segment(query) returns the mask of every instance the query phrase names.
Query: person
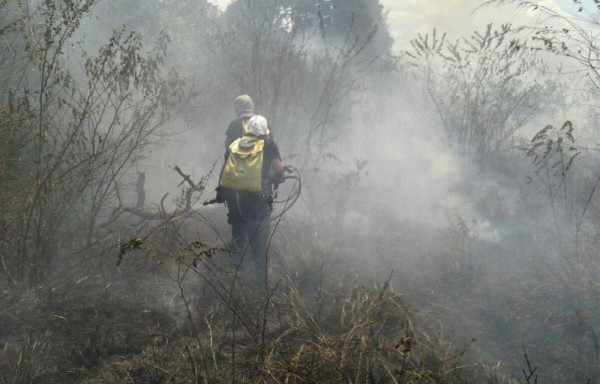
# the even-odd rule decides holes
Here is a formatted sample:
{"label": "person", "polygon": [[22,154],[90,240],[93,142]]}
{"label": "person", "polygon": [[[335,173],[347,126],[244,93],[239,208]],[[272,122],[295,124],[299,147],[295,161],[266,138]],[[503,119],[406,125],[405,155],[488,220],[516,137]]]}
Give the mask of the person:
{"label": "person", "polygon": [[[219,186],[217,192],[219,200],[224,201],[228,209],[228,222],[231,227],[232,238],[230,247],[234,253],[234,260],[239,267],[245,257],[248,246],[252,251],[252,256],[259,283],[265,283],[267,263],[267,251],[270,234],[270,226],[272,206],[272,184],[282,181],[284,171],[278,146],[270,136],[270,132],[267,121],[262,115],[253,115],[248,119],[247,126],[241,136],[230,143],[225,156],[225,163],[221,171]],[[232,176],[224,176],[229,157],[233,151],[247,143],[262,146],[262,166],[258,187],[252,190],[236,186],[235,180],[231,181]],[[243,113],[249,112],[247,108]]]}
{"label": "person", "polygon": [[[226,131],[225,148],[226,148],[235,140],[243,136],[247,130],[248,120],[255,114],[253,101],[250,96],[244,94],[237,97],[234,102],[234,106],[237,116],[237,118],[230,122]],[[270,127],[268,137],[272,139],[272,130]]]}
{"label": "person", "polygon": [[225,147],[227,148],[234,141],[244,135],[248,121],[254,114],[254,107],[253,102],[250,96],[244,94],[237,97],[234,102],[234,106],[237,116],[235,120],[231,121],[226,131]]}

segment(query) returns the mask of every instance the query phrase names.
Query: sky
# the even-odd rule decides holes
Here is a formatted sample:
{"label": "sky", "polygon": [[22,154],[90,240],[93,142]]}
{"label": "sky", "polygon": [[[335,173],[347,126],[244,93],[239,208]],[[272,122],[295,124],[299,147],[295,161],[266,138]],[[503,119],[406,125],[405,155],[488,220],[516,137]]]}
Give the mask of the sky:
{"label": "sky", "polygon": [[[411,40],[419,33],[431,32],[434,27],[440,32],[444,32],[451,36],[459,37],[469,35],[476,30],[481,31],[490,21],[499,23],[510,22],[515,25],[525,24],[530,25],[538,15],[532,12],[516,11],[514,6],[505,5],[478,7],[484,0],[380,0],[387,13],[387,19],[391,34],[395,42],[395,49],[402,50],[408,47]],[[577,13],[577,7],[573,4],[573,0],[533,0],[531,1],[560,12]],[[584,7],[584,13],[596,10],[592,0],[581,0]],[[223,9],[229,4],[232,0],[209,0]]]}
{"label": "sky", "polygon": [[[431,32],[434,27],[440,32],[444,32],[457,37],[469,35],[476,30],[481,31],[488,23],[493,22],[499,23],[510,22],[516,25],[520,24],[529,23],[529,19],[537,16],[522,10],[518,11],[514,5],[490,6],[479,6],[484,2],[477,0],[433,0],[429,1],[417,0],[381,0],[388,13],[387,18],[391,34],[395,41],[396,48],[404,48],[416,34]],[[575,10],[572,0],[539,0],[535,2],[558,11]]]}

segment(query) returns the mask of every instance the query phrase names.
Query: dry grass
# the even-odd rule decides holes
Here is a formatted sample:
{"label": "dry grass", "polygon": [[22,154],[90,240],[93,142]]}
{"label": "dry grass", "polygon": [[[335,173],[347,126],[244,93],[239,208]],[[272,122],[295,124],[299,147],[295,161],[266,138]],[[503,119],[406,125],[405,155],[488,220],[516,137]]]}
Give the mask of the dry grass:
{"label": "dry grass", "polygon": [[[0,314],[1,335],[0,368],[5,383],[57,382],[116,383],[209,383],[233,381],[243,383],[314,383],[335,382],[410,383],[459,382],[466,368],[459,362],[464,349],[457,348],[440,330],[434,332],[420,327],[401,295],[392,291],[388,281],[372,286],[361,286],[353,275],[345,275],[332,279],[323,264],[314,263],[315,259],[327,259],[328,245],[316,246],[305,255],[286,254],[286,268],[273,273],[269,290],[256,286],[245,273],[231,268],[224,253],[214,254],[209,258],[203,253],[195,255],[180,252],[164,253],[161,262],[156,255],[163,246],[153,246],[149,239],[139,251],[126,255],[120,268],[108,268],[107,273],[120,273],[121,278],[104,287],[100,277],[86,279],[78,284],[58,283],[48,289],[17,297],[3,297],[3,310]],[[152,263],[145,261],[145,254],[152,255]]]}
{"label": "dry grass", "polygon": [[[593,376],[598,352],[594,331],[595,313],[586,307],[594,298],[596,263],[588,261],[584,270],[574,267],[550,271],[548,263],[536,271],[524,270],[525,279],[506,281],[481,269],[481,255],[489,250],[463,230],[422,234],[414,242],[433,241],[445,244],[438,253],[423,259],[421,275],[406,266],[403,272],[374,285],[364,277],[373,272],[348,258],[349,247],[340,248],[333,238],[323,242],[301,230],[302,236],[283,231],[271,264],[268,289],[255,283],[251,271],[235,269],[223,247],[210,248],[174,231],[170,242],[164,242],[165,232],[149,228],[154,235],[146,237],[135,249],[106,260],[102,273],[93,274],[93,265],[82,266],[79,281],[68,277],[26,294],[1,296],[0,327],[0,383],[60,382],[65,383],[337,383],[523,383],[535,376],[521,376],[520,370],[526,366],[522,358],[521,342],[527,347],[529,361],[543,383],[553,376],[564,382],[570,377],[581,377],[580,383]],[[573,304],[572,311],[553,306],[560,297]],[[500,354],[504,363],[493,359]]]}

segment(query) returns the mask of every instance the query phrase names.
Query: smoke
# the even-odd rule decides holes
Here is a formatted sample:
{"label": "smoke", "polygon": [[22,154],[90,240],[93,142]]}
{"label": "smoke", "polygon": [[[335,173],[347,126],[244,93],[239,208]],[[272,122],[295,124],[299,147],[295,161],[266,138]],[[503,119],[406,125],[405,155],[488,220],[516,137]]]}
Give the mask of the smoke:
{"label": "smoke", "polygon": [[366,146],[368,150],[366,158],[369,162],[369,175],[365,183],[374,186],[373,195],[368,197],[369,201],[375,202],[402,219],[433,224],[443,221],[443,211],[452,209],[460,203],[457,196],[452,193],[453,186],[459,181],[460,172],[458,160],[442,145],[439,134],[434,128],[433,106],[415,102],[408,95],[391,94],[384,98],[395,104],[395,108],[387,108],[392,112],[370,133]]}
{"label": "smoke", "polygon": [[[345,67],[328,66],[327,57],[307,54],[300,49],[276,51],[282,47],[265,40],[263,67],[258,67],[241,43],[237,28],[231,28],[230,35],[215,27],[202,36],[183,27],[195,20],[193,13],[180,16],[161,1],[159,8],[144,13],[111,11],[109,7],[101,8],[82,33],[89,48],[106,39],[105,31],[126,21],[142,25],[149,45],[164,27],[174,33],[169,61],[186,78],[185,97],[174,106],[175,114],[141,160],[136,160],[134,170],[146,174],[146,208],[157,208],[163,197],[166,211],[174,211],[187,186],[175,169],[176,165],[195,182],[210,174],[204,192],[196,195],[193,208],[218,228],[189,221],[176,228],[187,234],[186,241],[199,240],[221,245],[229,235],[225,207],[202,207],[201,201],[212,198],[224,152],[224,131],[235,116],[232,100],[242,92],[263,100],[261,113],[280,124],[274,133],[286,164],[302,167],[303,194],[295,207],[282,219],[274,237],[280,258],[303,255],[310,269],[323,264],[332,275],[360,271],[362,281],[384,280],[393,271],[392,287],[407,294],[411,305],[431,315],[423,322],[455,331],[457,339],[481,339],[472,349],[489,365],[506,359],[516,368],[517,353],[520,341],[543,344],[551,350],[562,335],[555,329],[574,323],[568,313],[582,311],[594,319],[590,310],[596,290],[590,288],[558,315],[551,310],[553,293],[563,294],[567,302],[579,293],[569,275],[561,275],[563,265],[578,271],[564,256],[573,253],[572,232],[593,183],[582,169],[575,180],[565,169],[538,173],[522,149],[534,133],[555,116],[548,113],[537,116],[514,137],[514,147],[489,160],[492,165],[483,173],[475,160],[461,157],[444,136],[440,117],[421,81],[403,68],[393,70],[390,63],[406,64],[391,58],[339,75]],[[463,32],[474,25],[448,15],[449,4],[413,2],[400,12],[390,6],[389,22],[399,50],[406,46],[406,38],[435,26]],[[322,150],[304,151],[304,138],[317,136],[323,130]],[[493,10],[475,13],[477,20],[511,19],[512,13],[489,16]],[[535,321],[548,321],[543,328],[552,330],[555,340],[545,340]],[[188,288],[201,298],[197,276],[187,276]],[[270,58],[301,58],[278,67],[266,59]],[[455,1],[459,11],[470,15],[471,2]],[[581,337],[586,349],[594,331],[593,324]],[[592,255],[594,230],[588,227],[587,250]],[[174,300],[167,305],[183,318],[186,313]],[[258,83],[260,92],[279,95],[271,100],[261,93],[246,92]],[[178,294],[171,288],[157,294],[160,300]],[[134,206],[135,194],[129,193],[124,204]],[[204,21],[211,19],[208,11],[197,13]],[[213,42],[233,42],[233,46],[219,46]],[[597,209],[591,206],[588,216],[598,215]],[[542,314],[537,313],[537,302],[543,303]],[[328,92],[334,94],[330,100],[322,96]],[[559,280],[566,291],[556,288]],[[566,182],[572,190],[562,191]],[[331,79],[331,88],[322,87]],[[290,186],[283,185],[282,196]],[[503,342],[506,333],[513,338]],[[300,259],[285,261],[300,264]]]}

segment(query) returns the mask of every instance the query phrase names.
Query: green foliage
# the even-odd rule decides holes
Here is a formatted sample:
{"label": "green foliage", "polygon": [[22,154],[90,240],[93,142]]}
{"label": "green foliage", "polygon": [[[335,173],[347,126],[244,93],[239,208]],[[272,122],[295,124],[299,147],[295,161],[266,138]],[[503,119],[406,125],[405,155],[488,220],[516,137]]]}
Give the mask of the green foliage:
{"label": "green foliage", "polygon": [[[76,51],[73,37],[83,18],[89,13],[94,1],[78,2],[46,1],[29,14],[22,3],[13,6],[29,16],[4,33],[4,48],[15,52],[12,66],[21,63],[19,76],[13,76],[6,89],[8,95],[0,125],[3,138],[2,156],[5,160],[2,183],[6,201],[1,219],[7,229],[1,257],[3,274],[14,288],[21,284],[32,286],[43,282],[59,257],[81,257],[107,236],[106,230],[97,226],[116,201],[116,193],[123,176],[135,160],[143,156],[145,147],[152,142],[159,127],[169,116],[168,106],[179,91],[179,80],[174,76],[166,77],[161,69],[166,49],[166,37],[159,39],[154,49],[146,55],[142,53],[139,33],[116,30],[109,42],[101,47],[96,56]],[[69,59],[81,59],[82,67],[70,65]]]}
{"label": "green foliage", "polygon": [[428,94],[433,102],[438,116],[441,120],[445,142],[450,148],[464,158],[476,162],[483,170],[493,163],[495,156],[505,153],[513,144],[515,133],[540,111],[546,96],[545,84],[536,76],[543,68],[542,64],[522,42],[511,37],[514,32],[510,25],[504,25],[495,30],[490,23],[484,32],[476,32],[467,38],[460,39],[453,43],[447,40],[446,34],[439,36],[435,30],[432,34],[421,36],[412,41],[413,50],[408,53],[410,62],[424,83]]}
{"label": "green foliage", "polygon": [[[580,14],[572,17],[567,14],[559,12],[554,8],[535,2],[523,0],[510,0],[508,2],[543,16],[533,25],[524,27],[530,33],[530,48],[538,51],[551,53],[562,60],[577,77],[570,81],[585,80],[580,86],[596,96],[600,85],[600,50],[596,43],[598,36],[597,27],[600,22],[592,15],[599,3],[595,0],[593,4],[587,4],[574,0],[572,5]],[[500,0],[492,0],[487,3],[500,3]],[[592,102],[593,109],[598,107]],[[587,11],[584,16],[583,10]]]}
{"label": "green foliage", "polygon": [[294,25],[301,33],[308,34],[316,32],[325,40],[336,45],[346,40],[362,40],[372,35],[372,42],[366,50],[365,55],[373,57],[382,56],[390,52],[393,41],[390,37],[383,12],[383,7],[378,1],[358,0],[351,1],[331,0],[308,1],[304,0],[289,0],[284,2],[290,6],[290,17]]}
{"label": "green foliage", "polygon": [[[373,58],[366,52],[375,44],[373,33],[354,33],[357,25],[334,42],[322,38],[316,29],[304,28],[297,25],[295,19],[301,12],[287,3],[268,1],[235,1],[228,7],[208,35],[208,43],[215,67],[214,76],[222,81],[213,88],[220,94],[224,87],[230,94],[243,93],[251,95],[258,111],[267,117],[280,146],[294,148],[295,154],[308,161],[302,169],[309,170],[326,149],[344,129],[344,124],[350,119],[357,91],[363,90]],[[383,21],[378,19],[368,23],[371,27],[384,29]],[[231,103],[230,95],[226,102]]]}
{"label": "green foliage", "polygon": [[[534,173],[542,180],[544,187],[551,202],[556,198],[556,194],[562,189],[564,200],[568,201],[567,187],[569,183],[566,179],[568,172],[577,156],[582,152],[577,148],[573,134],[574,128],[571,122],[567,120],[560,129],[549,124],[533,136],[530,146],[524,149],[527,156],[532,158],[532,162],[535,167]],[[529,180],[533,180],[530,176]]]}
{"label": "green foliage", "polygon": [[[544,127],[525,148],[533,164],[531,179],[544,190],[520,185],[521,167],[509,170],[515,184],[465,184],[463,193],[475,207],[497,202],[498,239],[486,239],[484,221],[471,220],[457,210],[447,230],[403,220],[403,200],[379,209],[380,192],[366,194],[367,161],[358,159],[349,168],[334,151],[333,142],[359,120],[374,134],[388,119],[371,92],[374,83],[392,90],[396,84],[389,73],[373,76],[373,58],[388,52],[390,42],[378,1],[286,1],[235,1],[222,15],[205,1],[106,2],[93,9],[94,1],[44,1],[27,10],[22,1],[0,1],[0,45],[0,82],[5,93],[0,95],[0,382],[275,382],[516,383],[522,367],[521,342],[527,346],[525,380],[583,383],[598,378],[598,277],[597,248],[600,213],[593,198],[600,179],[583,166],[572,123]],[[220,135],[233,98],[240,93],[252,94],[259,112],[267,115],[280,146],[294,153],[312,184],[305,189],[302,214],[282,223],[270,264],[268,286],[256,286],[247,270],[231,265],[224,239],[212,232],[220,245],[210,244],[200,226],[215,227],[212,220],[193,208],[192,194],[203,190],[209,175],[196,185],[178,167],[174,168],[192,187],[183,189],[172,214],[164,208],[165,193],[157,210],[143,210],[143,182],[139,183],[136,208],[124,206],[133,168],[159,138],[162,124],[184,105],[182,117],[220,155],[210,135]],[[546,71],[533,50],[513,38],[511,27],[489,28],[453,43],[436,33],[415,39],[411,59],[436,106],[448,148],[487,167],[510,152],[518,130],[559,97],[561,89],[537,78]],[[163,71],[166,62],[181,65],[191,99],[182,100],[182,79]],[[565,215],[549,221],[547,197],[565,203]],[[103,27],[83,42],[84,24],[96,16]],[[351,216],[363,196],[374,196],[367,211]],[[393,267],[398,271],[381,285],[371,286],[374,273],[389,275]],[[561,52],[562,44],[540,38],[547,50]],[[135,226],[120,225],[123,217],[136,219]],[[396,108],[399,101],[386,95],[388,108]],[[119,27],[102,42],[111,22]],[[145,53],[147,41],[157,38],[155,46]],[[166,47],[178,53],[175,59],[166,56]],[[339,231],[353,224],[359,229]]]}

